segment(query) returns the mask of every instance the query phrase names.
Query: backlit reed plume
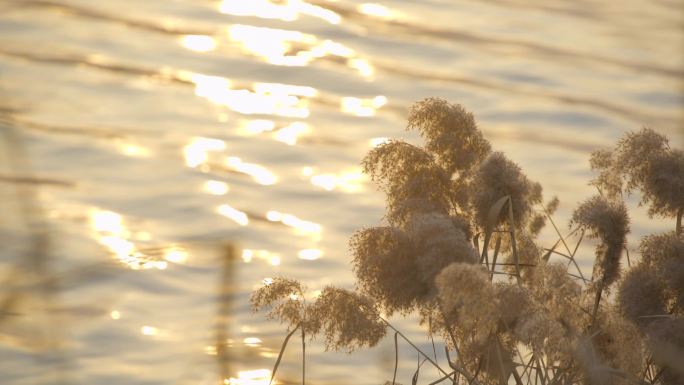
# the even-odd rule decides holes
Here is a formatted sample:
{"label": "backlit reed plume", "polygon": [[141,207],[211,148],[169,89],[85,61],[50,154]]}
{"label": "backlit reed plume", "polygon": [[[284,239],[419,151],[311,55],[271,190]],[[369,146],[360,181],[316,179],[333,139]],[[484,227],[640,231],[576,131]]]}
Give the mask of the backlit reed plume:
{"label": "backlit reed plume", "polygon": [[[601,314],[598,322],[600,329],[595,332],[591,339],[601,362],[606,366],[610,368],[619,369],[637,378],[644,371],[644,342],[640,335],[636,326],[621,316],[619,310],[611,306],[607,306]],[[621,377],[612,377],[612,381],[605,384],[612,383],[618,384],[626,382]]]}
{"label": "backlit reed plume", "polygon": [[518,325],[530,314],[534,311],[535,302],[529,289],[525,287],[516,284],[505,282],[499,282],[494,285],[495,292],[495,296],[498,302],[498,330],[504,332],[513,332]]}
{"label": "backlit reed plume", "polygon": [[[395,139],[372,149],[363,160],[363,169],[386,195],[387,209],[383,225],[356,231],[349,243],[358,292],[328,287],[315,300],[305,303],[301,283],[279,277],[254,293],[252,301],[254,309],[271,308],[269,316],[287,324],[290,329],[303,328],[309,336],[324,335],[326,349],[349,351],[378,344],[389,328],[395,332],[395,360],[399,363],[398,337],[410,345],[424,362],[435,366],[442,380],[459,385],[549,384],[596,385],[681,385],[684,381],[684,239],[680,233],[684,199],[684,157],[681,151],[670,148],[666,137],[648,129],[625,135],[613,149],[595,151],[589,163],[600,175],[592,182],[601,194],[582,202],[572,214],[573,235],[563,236],[551,217],[559,205],[557,197],[542,205],[542,185],[528,179],[519,166],[491,146],[478,129],[474,117],[461,106],[432,97],[415,104],[409,112],[408,129],[418,130],[426,145],[422,147]],[[641,259],[621,277],[620,258],[627,244],[630,222],[623,196],[638,189],[651,214],[678,218],[674,232],[645,237],[640,245]],[[387,315],[418,313],[431,338],[441,336],[448,363],[442,364],[379,315],[381,310]],[[591,282],[585,279],[575,259],[585,233],[597,240]],[[536,237],[549,220],[560,237],[553,247],[542,249]],[[601,296],[613,286],[618,288],[615,296]],[[567,271],[570,264],[575,265],[578,276]],[[416,384],[420,368],[411,381]]]}
{"label": "backlit reed plume", "polygon": [[435,284],[437,288],[442,309],[448,322],[458,326],[458,328],[474,335],[480,334],[485,337],[494,327],[497,321],[496,312],[498,306],[494,286],[490,281],[486,270],[478,264],[462,263],[452,263],[443,269],[435,279]]}
{"label": "backlit reed plume", "polygon": [[374,299],[389,314],[398,311],[406,313],[412,310],[429,291],[429,286],[422,280],[416,259],[416,253],[407,235],[400,229],[389,227],[376,227],[358,231],[350,240],[350,248],[354,257],[353,266],[360,290]]}
{"label": "backlit reed plume", "polygon": [[391,224],[402,224],[412,211],[437,211],[445,213],[449,213],[449,175],[434,162],[434,156],[423,149],[405,142],[393,140],[376,147],[367,154],[362,163],[364,172],[368,174],[373,182],[377,183],[386,194],[387,210],[387,218]]}
{"label": "backlit reed plume", "polygon": [[452,263],[459,262],[474,264],[478,261],[478,253],[468,240],[463,229],[456,226],[450,217],[434,213],[429,214],[418,214],[413,216],[407,226],[407,233],[414,247],[416,262],[421,275],[421,280],[431,287],[436,276],[441,270]]}
{"label": "backlit reed plume", "polygon": [[611,150],[600,150],[592,154],[591,167],[599,172],[599,176],[591,182],[609,197],[616,197],[624,192],[629,193],[638,189],[642,194],[641,203],[649,205],[649,214],[667,217],[677,217],[676,231],[681,234],[681,223],[684,212],[684,151],[670,148],[668,139],[664,136],[651,129],[645,128],[640,131],[628,133],[619,140],[615,148]]}
{"label": "backlit reed plume", "polygon": [[312,331],[315,335],[321,332],[325,337],[326,349],[352,351],[358,348],[375,346],[385,336],[387,326],[382,321],[374,302],[368,298],[348,290],[331,287],[326,287],[317,298],[311,312],[314,327]]}
{"label": "backlit reed plume", "polygon": [[577,328],[581,321],[582,312],[579,308],[579,304],[582,288],[579,283],[567,274],[567,266],[560,262],[548,263],[544,263],[536,267],[529,285],[530,291],[536,302],[544,307],[549,313],[554,315],[554,317],[568,325],[573,325]]}
{"label": "backlit reed plume", "polygon": [[618,303],[622,313],[629,320],[643,328],[661,316],[666,315],[666,302],[665,287],[655,270],[644,264],[641,264],[630,269],[629,271],[621,282],[618,294]]}
{"label": "backlit reed plume", "polygon": [[[524,228],[528,223],[533,211],[533,207],[542,202],[542,190],[541,185],[528,179],[519,166],[505,157],[504,153],[494,152],[480,165],[475,174],[470,190],[473,211],[476,223],[482,228],[486,228],[487,218],[491,207],[502,197],[509,196],[514,213],[514,223],[509,224],[518,228]],[[499,223],[504,222],[508,217],[503,212],[498,219]]]}
{"label": "backlit reed plume", "polygon": [[578,206],[574,212],[571,221],[571,225],[576,225],[588,231],[591,237],[598,238],[599,242],[596,248],[596,260],[594,266],[593,278],[606,288],[618,279],[620,271],[620,258],[626,242],[626,237],[629,231],[629,220],[626,207],[622,201],[611,201],[601,196],[596,196],[587,200]]}
{"label": "backlit reed plume", "polygon": [[250,300],[253,311],[258,311],[265,308],[270,309],[266,316],[270,319],[277,319],[282,323],[286,323],[290,329],[297,327],[305,321],[306,315],[306,309],[303,301],[304,297],[304,288],[299,281],[281,277],[277,277],[270,280],[265,281],[263,286],[252,293]]}
{"label": "backlit reed plume", "polygon": [[621,283],[617,301],[623,315],[637,326],[645,338],[646,345],[655,363],[660,366],[662,383],[668,385],[684,383],[684,370],[682,370],[681,359],[684,355],[684,283],[684,238],[670,231],[669,233],[648,236],[643,238],[640,245],[642,259],[638,265],[633,267]]}
{"label": "backlit reed plume", "polygon": [[478,129],[473,114],[465,110],[461,105],[449,103],[443,99],[435,98],[428,98],[413,105],[409,110],[408,123],[408,129],[417,129],[426,142],[426,149],[435,155],[439,163],[449,175],[456,173],[464,174],[481,162],[491,152],[491,146]]}
{"label": "backlit reed plume", "polygon": [[[519,258],[518,262],[521,276],[524,280],[528,279],[531,275],[533,270],[540,262],[542,254],[542,249],[530,235],[522,234],[517,237],[517,255]],[[511,275],[515,275],[517,272],[512,253],[507,253],[504,260],[506,263],[504,271]]]}
{"label": "backlit reed plume", "polygon": [[464,263],[452,263],[441,271],[434,281],[439,293],[440,308],[443,313],[443,327],[448,330],[444,334],[448,344],[453,348],[458,347],[461,355],[467,358],[462,361],[468,371],[482,373],[481,384],[498,384],[508,378],[513,368],[514,345],[511,340],[497,330],[500,319],[500,304],[496,287],[490,280],[486,270],[478,264]]}
{"label": "backlit reed plume", "polygon": [[671,311],[684,315],[684,235],[677,235],[673,232],[669,232],[664,234],[647,236],[642,239],[640,246],[640,250],[642,257],[642,263],[647,265],[653,269],[664,286],[667,296],[667,300],[671,307]]}
{"label": "backlit reed plume", "polygon": [[684,357],[684,319],[680,317],[660,318],[647,326],[646,336],[647,334],[646,342],[654,360],[660,367],[662,384],[667,385],[680,385],[684,383],[684,365],[682,365],[682,357]]}

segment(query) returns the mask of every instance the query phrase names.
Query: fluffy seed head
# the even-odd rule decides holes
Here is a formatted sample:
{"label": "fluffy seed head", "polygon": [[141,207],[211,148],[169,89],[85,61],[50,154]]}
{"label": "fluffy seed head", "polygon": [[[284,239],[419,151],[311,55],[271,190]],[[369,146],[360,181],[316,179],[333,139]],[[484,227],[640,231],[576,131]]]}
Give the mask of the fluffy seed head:
{"label": "fluffy seed head", "polygon": [[599,329],[592,339],[602,362],[609,367],[622,370],[635,376],[639,376],[641,374],[644,358],[644,348],[643,341],[636,326],[621,316],[618,310],[612,307],[608,307],[605,312],[601,313],[597,322]]}
{"label": "fluffy seed head", "polygon": [[505,384],[515,366],[513,361],[514,355],[514,348],[500,339],[499,336],[491,334],[485,338],[473,339],[466,339],[461,342],[461,354],[465,357],[466,365],[472,373],[480,373],[479,382],[483,385],[490,385]]}
{"label": "fluffy seed head", "polygon": [[469,331],[473,333],[489,333],[497,320],[496,314],[497,302],[494,287],[490,281],[485,269],[481,265],[466,263],[453,263],[446,267],[437,275],[435,282],[441,304],[448,320],[452,322],[460,329]]}
{"label": "fluffy seed head", "polygon": [[640,131],[626,134],[618,143],[614,150],[601,150],[593,153],[590,162],[593,169],[599,171],[599,176],[591,182],[598,187],[600,191],[610,198],[614,199],[621,196],[623,191],[629,193],[639,188],[642,193],[641,204],[649,204],[649,216],[659,215],[667,217],[675,216],[679,209],[684,208],[684,151],[669,148],[668,138],[650,129],[645,128]]}
{"label": "fluffy seed head", "polygon": [[554,196],[546,205],[546,210],[549,214],[550,215],[556,212],[559,206],[560,202],[558,197]]}
{"label": "fluffy seed head", "polygon": [[668,302],[672,303],[674,309],[684,313],[684,235],[676,235],[675,232],[669,232],[664,234],[648,236],[643,238],[640,245],[640,249],[642,256],[642,263],[650,267],[664,286]]}
{"label": "fluffy seed head", "polygon": [[604,194],[610,198],[615,199],[622,196],[623,182],[620,174],[614,168],[615,161],[613,152],[610,150],[604,149],[595,151],[591,154],[590,161],[591,169],[599,172],[598,177],[592,180],[590,184],[596,186],[602,194]]}
{"label": "fluffy seed head", "polygon": [[537,236],[546,224],[547,217],[543,214],[539,213],[535,213],[531,218],[528,225],[528,229],[529,234],[533,236]]}
{"label": "fluffy seed head", "polygon": [[[536,265],[540,263],[542,249],[537,245],[532,237],[524,234],[518,236],[516,244],[517,248],[518,261],[521,277],[526,280],[530,277]],[[507,263],[504,270],[508,273],[514,275],[517,273],[513,254],[511,252],[506,254],[504,261]]]}
{"label": "fluffy seed head", "polygon": [[666,152],[668,147],[668,140],[665,136],[658,133],[651,129],[643,128],[641,131],[628,133],[619,140],[615,150],[614,159],[614,166],[619,173],[626,179],[626,188],[628,192],[641,187],[648,174],[650,166],[650,161],[654,155]]}
{"label": "fluffy seed head", "polygon": [[429,286],[424,283],[414,257],[415,255],[414,248],[409,239],[403,231],[392,227],[377,227],[357,231],[350,240],[350,249],[354,256],[353,267],[361,291],[374,299],[390,314],[395,311],[408,312],[429,292]]}
{"label": "fluffy seed head", "polygon": [[680,208],[684,208],[684,152],[679,150],[672,150],[667,152],[659,153],[654,154],[648,163],[648,167],[645,173],[641,187],[643,195],[642,203],[650,203],[649,210],[649,215],[674,216]]}
{"label": "fluffy seed head", "polygon": [[640,264],[630,269],[622,281],[619,288],[617,301],[621,312],[626,318],[634,323],[642,329],[657,319],[656,317],[666,314],[665,303],[665,287],[654,269],[644,264]]}
{"label": "fluffy seed head", "polygon": [[473,115],[465,110],[461,105],[449,103],[443,99],[435,98],[427,98],[413,105],[409,110],[408,123],[408,129],[417,129],[426,142],[426,149],[436,155],[439,163],[450,175],[456,172],[464,173],[483,160],[491,150],[491,146],[478,129]]}
{"label": "fluffy seed head", "polygon": [[578,340],[574,347],[574,355],[577,361],[579,368],[585,379],[584,383],[588,385],[619,385],[614,382],[607,366],[602,361],[599,353],[591,341],[588,337],[583,337]]}
{"label": "fluffy seed head", "polygon": [[362,163],[364,172],[368,174],[373,182],[378,183],[381,189],[386,193],[387,205],[387,217],[391,224],[401,224],[409,214],[415,211],[432,211],[449,212],[449,193],[450,181],[448,176],[444,170],[436,164],[432,155],[421,148],[402,141],[392,140],[376,147],[367,154]]}
{"label": "fluffy seed head", "polygon": [[543,263],[536,266],[530,277],[529,287],[533,298],[558,320],[575,328],[579,328],[583,320],[583,315],[581,312],[579,304],[581,291],[581,286],[570,277],[567,273],[567,267],[561,263]]}
{"label": "fluffy seed head", "polygon": [[[518,228],[523,228],[531,214],[534,205],[542,202],[542,190],[541,185],[528,179],[517,164],[509,160],[501,152],[494,152],[487,157],[477,170],[471,185],[471,203],[473,207],[476,222],[481,228],[485,227],[490,209],[501,197],[510,196],[516,223],[514,225]],[[503,222],[508,216],[506,211],[505,215],[501,215],[498,222]]]}
{"label": "fluffy seed head", "polygon": [[626,207],[622,201],[610,201],[601,196],[595,196],[580,204],[573,214],[570,225],[574,224],[590,231],[590,236],[601,240],[596,250],[596,262],[594,268],[594,277],[598,277],[606,286],[614,282],[619,277],[620,259],[629,229],[629,220]]}
{"label": "fluffy seed head", "polygon": [[386,326],[381,320],[377,309],[369,298],[347,290],[326,286],[317,299],[311,312],[311,317],[316,327],[313,333],[324,332],[326,343],[326,349],[339,350],[344,350],[350,353],[357,348],[375,346],[386,335]]}
{"label": "fluffy seed head", "polygon": [[417,267],[421,274],[421,278],[426,285],[432,286],[435,276],[446,266],[455,262],[474,263],[478,262],[478,253],[467,239],[465,234],[461,228],[457,227],[449,216],[432,213],[430,214],[419,214],[412,216],[407,225],[406,232],[411,242],[415,247]]}
{"label": "fluffy seed head", "polygon": [[498,316],[499,314],[499,330],[503,332],[514,330],[522,318],[534,310],[534,304],[529,290],[516,284],[504,283],[497,283],[495,286],[495,293],[499,307]]}
{"label": "fluffy seed head", "polygon": [[524,313],[517,323],[513,333],[516,339],[534,351],[540,353],[547,355],[552,362],[558,361],[566,363],[572,352],[570,348],[574,341],[570,333],[567,332],[567,326],[556,318],[542,306],[534,306],[531,312]]}
{"label": "fluffy seed head", "polygon": [[250,299],[253,311],[258,311],[265,308],[271,309],[267,315],[268,319],[277,319],[282,323],[287,323],[291,329],[304,321],[305,315],[305,308],[303,302],[303,298],[304,288],[299,281],[280,277],[276,277],[270,282],[253,292]]}
{"label": "fluffy seed head", "polygon": [[655,362],[664,370],[661,377],[663,385],[678,385],[684,383],[684,367],[682,364],[682,357],[684,357],[684,318],[662,318],[655,321],[648,326],[646,331],[647,337],[646,342]]}

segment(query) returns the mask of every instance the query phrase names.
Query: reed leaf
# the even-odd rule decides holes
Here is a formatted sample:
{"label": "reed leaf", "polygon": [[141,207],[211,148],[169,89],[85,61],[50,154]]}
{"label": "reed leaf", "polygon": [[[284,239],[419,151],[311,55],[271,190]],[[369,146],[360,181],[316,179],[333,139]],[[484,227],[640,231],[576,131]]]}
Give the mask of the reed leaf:
{"label": "reed leaf", "polygon": [[497,223],[504,205],[510,201],[510,196],[506,195],[498,200],[490,209],[488,213],[485,229],[485,236],[483,244],[483,249],[482,254],[481,261],[487,258],[487,252],[489,244],[494,229]]}
{"label": "reed leaf", "polygon": [[398,365],[398,332],[395,332],[394,335],[395,358],[394,372],[393,375],[392,385],[395,385],[397,371]]}
{"label": "reed leaf", "polygon": [[284,340],[280,350],[279,354],[275,363],[269,383],[269,385],[271,385],[277,371],[283,355],[289,340],[296,331],[300,328],[301,324],[298,324],[286,337]]}

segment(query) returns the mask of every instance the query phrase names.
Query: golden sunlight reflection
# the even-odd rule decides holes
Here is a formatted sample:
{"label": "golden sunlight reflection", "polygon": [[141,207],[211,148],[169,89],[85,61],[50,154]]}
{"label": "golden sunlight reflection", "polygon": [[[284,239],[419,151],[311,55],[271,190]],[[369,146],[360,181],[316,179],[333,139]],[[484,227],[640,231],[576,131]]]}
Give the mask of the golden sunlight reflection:
{"label": "golden sunlight reflection", "polygon": [[91,220],[91,224],[94,230],[103,232],[107,232],[121,234],[125,231],[122,222],[122,217],[118,214],[110,211],[98,210],[94,209],[90,211]]}
{"label": "golden sunlight reflection", "polygon": [[110,317],[114,320],[119,320],[121,317],[120,311],[114,310],[110,312]]}
{"label": "golden sunlight reflection", "polygon": [[306,260],[316,260],[322,257],[323,253],[322,250],[318,249],[303,249],[298,252],[298,258]]}
{"label": "golden sunlight reflection", "polygon": [[281,258],[279,254],[273,253],[266,250],[260,249],[244,249],[242,253],[242,258],[243,262],[247,263],[251,263],[255,259],[259,259],[264,261],[273,266],[279,266],[281,263]]}
{"label": "golden sunlight reflection", "polygon": [[336,177],[334,174],[321,174],[317,175],[313,175],[310,180],[312,184],[322,188],[328,191],[334,190],[337,184]]}
{"label": "golden sunlight reflection", "polygon": [[275,129],[275,122],[271,120],[261,119],[256,119],[252,120],[242,121],[237,131],[242,134],[259,134],[265,132],[269,132]]}
{"label": "golden sunlight reflection", "polygon": [[188,253],[184,249],[177,247],[172,247],[164,251],[164,260],[168,261],[173,263],[180,264],[187,262],[188,257]]}
{"label": "golden sunlight reflection", "polygon": [[278,4],[265,0],[223,0],[219,6],[219,12],[239,16],[250,16],[268,19],[277,19],[290,22],[297,20],[300,14],[318,18],[332,24],[338,24],[342,21],[340,15],[328,9],[299,0],[290,0],[278,2]]}
{"label": "golden sunlight reflection", "polygon": [[225,182],[214,180],[207,180],[203,186],[203,190],[208,193],[214,195],[224,195],[229,192],[229,185]]}
{"label": "golden sunlight reflection", "polygon": [[353,97],[343,97],[341,100],[341,110],[344,112],[363,117],[370,117],[375,115],[377,110],[384,106],[387,102],[387,98],[381,95],[371,99],[365,99]]}
{"label": "golden sunlight reflection", "polygon": [[[231,87],[233,83],[228,79],[223,77],[207,75],[193,73],[187,76],[190,81],[196,85],[196,89],[195,93],[199,96],[208,97],[211,95],[219,93]],[[181,73],[182,78],[186,77],[185,73]]]}
{"label": "golden sunlight reflection", "polygon": [[215,104],[224,106],[234,111],[244,114],[268,114],[288,117],[305,118],[310,114],[307,101],[298,97],[298,93],[307,92],[307,96],[316,90],[310,87],[291,86],[279,84],[263,83],[254,84],[254,91],[243,89],[230,89],[232,83],[226,78],[196,74],[191,74],[190,79],[195,85],[195,95],[204,98]]}
{"label": "golden sunlight reflection", "polygon": [[280,222],[290,227],[294,228],[297,234],[310,235],[315,237],[319,237],[322,230],[321,225],[313,222],[303,220],[291,214],[282,213],[277,211],[272,210],[267,212],[266,216],[269,221],[276,222]]}
{"label": "golden sunlight reflection", "polygon": [[376,147],[382,144],[387,143],[389,142],[390,138],[386,137],[377,137],[369,140],[369,143],[371,147]]}
{"label": "golden sunlight reflection", "polygon": [[307,166],[302,169],[302,175],[309,178],[310,183],[327,191],[332,191],[337,189],[349,193],[355,193],[363,190],[366,177],[359,167],[350,168],[339,173],[326,173],[316,174],[312,167]]}
{"label": "golden sunlight reflection", "polygon": [[281,260],[279,256],[275,255],[277,256],[272,256],[270,260],[269,261],[270,264],[274,266],[278,266],[281,264]]}
{"label": "golden sunlight reflection", "polygon": [[228,157],[225,162],[225,165],[236,171],[249,175],[258,183],[264,185],[272,185],[276,183],[277,177],[271,172],[262,166],[255,164],[245,163],[238,157]]}
{"label": "golden sunlight reflection", "polygon": [[362,13],[366,15],[384,19],[395,19],[401,15],[398,12],[394,11],[383,5],[375,3],[364,3],[357,6],[357,10]]}
{"label": "golden sunlight reflection", "polygon": [[150,336],[154,336],[159,334],[159,329],[155,327],[149,326],[146,325],[141,328],[141,332],[143,335]]}
{"label": "golden sunlight reflection", "polygon": [[142,158],[151,156],[151,151],[147,148],[137,144],[124,141],[117,141],[116,145],[120,152],[126,156]]}
{"label": "golden sunlight reflection", "polygon": [[139,250],[134,243],[127,239],[135,235],[124,226],[122,216],[114,212],[92,208],[88,212],[90,226],[94,230],[96,241],[105,247],[122,263],[135,270],[156,268],[162,270],[168,268],[168,263],[149,256]]}
{"label": "golden sunlight reflection", "polygon": [[261,345],[262,341],[260,338],[256,337],[246,337],[248,338],[244,338],[243,341],[244,345],[251,347],[257,347]]}
{"label": "golden sunlight reflection", "polygon": [[302,175],[309,177],[314,174],[314,170],[313,168],[309,166],[304,166],[302,170]]}
{"label": "golden sunlight reflection", "polygon": [[190,50],[197,52],[207,52],[215,50],[217,46],[216,41],[211,36],[201,35],[186,35],[180,38],[180,44],[184,47]]}
{"label": "golden sunlight reflection", "polygon": [[259,356],[272,359],[276,358],[279,355],[275,352],[269,351],[261,351],[260,353],[259,351]]}
{"label": "golden sunlight reflection", "polygon": [[[224,379],[224,383],[227,385],[267,385],[272,382],[270,382],[271,370],[267,369],[258,369],[254,370],[239,371],[237,378],[232,377],[228,379]],[[276,382],[271,383],[275,384]]]}
{"label": "golden sunlight reflection", "polygon": [[243,249],[242,256],[243,262],[248,263],[249,263],[253,260],[254,252],[253,250],[245,249],[244,251]]}
{"label": "golden sunlight reflection", "polygon": [[311,132],[310,126],[303,122],[293,122],[293,123],[280,129],[273,135],[275,139],[281,142],[285,143],[289,145],[295,145],[299,136]]}
{"label": "golden sunlight reflection", "polygon": [[246,226],[249,222],[247,214],[236,209],[232,207],[227,204],[222,204],[217,208],[217,212],[222,215],[231,219],[237,223],[242,226]]}
{"label": "golden sunlight reflection", "polygon": [[245,52],[258,57],[270,64],[284,66],[306,66],[314,60],[331,56],[340,58],[346,61],[347,66],[358,71],[361,76],[370,77],[375,73],[374,68],[368,60],[358,57],[354,50],[340,43],[328,39],[322,40],[313,35],[294,30],[287,30],[237,24],[228,27],[228,36],[230,40],[239,44]]}
{"label": "golden sunlight reflection", "polygon": [[293,21],[297,19],[297,11],[292,7],[285,5],[274,4],[267,0],[252,0],[248,1],[240,0],[223,0],[219,6],[219,12],[238,16],[253,16],[268,19],[279,19],[285,21]]}
{"label": "golden sunlight reflection", "polygon": [[191,140],[189,144],[184,147],[183,151],[185,162],[188,167],[194,168],[199,166],[208,161],[208,152],[213,151],[220,151],[225,149],[226,145],[224,141],[216,139],[199,137],[196,137]]}
{"label": "golden sunlight reflection", "polygon": [[375,72],[374,68],[368,60],[359,58],[355,58],[353,59],[349,59],[347,63],[350,68],[355,69],[359,72],[361,76],[368,78],[373,76]]}
{"label": "golden sunlight reflection", "polygon": [[317,41],[315,36],[297,31],[285,30],[236,24],[228,27],[228,33],[230,40],[240,43],[244,50],[252,54],[262,58],[271,64],[287,66],[306,66],[314,57],[307,51],[301,51],[294,55],[287,55],[292,50],[294,42],[302,44],[306,46],[313,46]]}
{"label": "golden sunlight reflection", "polygon": [[262,94],[268,94],[286,96],[293,95],[306,97],[310,98],[318,95],[318,92],[315,88],[307,86],[300,86],[275,83],[254,83],[253,88],[255,92]]}

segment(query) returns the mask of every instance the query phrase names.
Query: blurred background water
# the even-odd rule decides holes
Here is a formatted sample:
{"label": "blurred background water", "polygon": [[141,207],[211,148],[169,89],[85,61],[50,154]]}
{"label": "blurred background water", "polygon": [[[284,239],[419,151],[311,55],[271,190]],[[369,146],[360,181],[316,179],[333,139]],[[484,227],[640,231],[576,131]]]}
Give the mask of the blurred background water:
{"label": "blurred background water", "polygon": [[[545,188],[546,197],[559,196],[561,204],[556,220],[563,230],[574,204],[592,194],[588,157],[591,150],[610,145],[625,132],[647,126],[666,134],[681,149],[684,136],[684,7],[682,0],[569,1],[513,0],[343,1],[189,0],[1,0],[0,5],[0,238],[0,384],[267,384],[285,328],[250,311],[247,297],[265,278],[283,275],[303,280],[312,296],[326,285],[354,287],[347,241],[356,229],[381,223],[384,207],[383,198],[360,172],[360,160],[369,149],[391,136],[417,141],[416,134],[404,132],[407,107],[424,97],[439,96],[473,110],[485,135]],[[391,378],[394,354],[391,336],[378,347],[351,355],[324,352],[321,341],[308,344],[308,379],[311,384],[379,384]],[[278,383],[300,382],[300,346],[292,342],[279,370]],[[672,227],[671,223],[647,218],[642,209],[633,211],[632,238]],[[407,383],[416,365],[415,353],[402,349],[399,379]],[[414,322],[395,321],[427,351],[432,349],[423,331]],[[589,273],[592,259],[590,247],[580,262]],[[436,371],[428,367],[421,378],[437,378]],[[549,247],[553,233],[542,236]]]}

